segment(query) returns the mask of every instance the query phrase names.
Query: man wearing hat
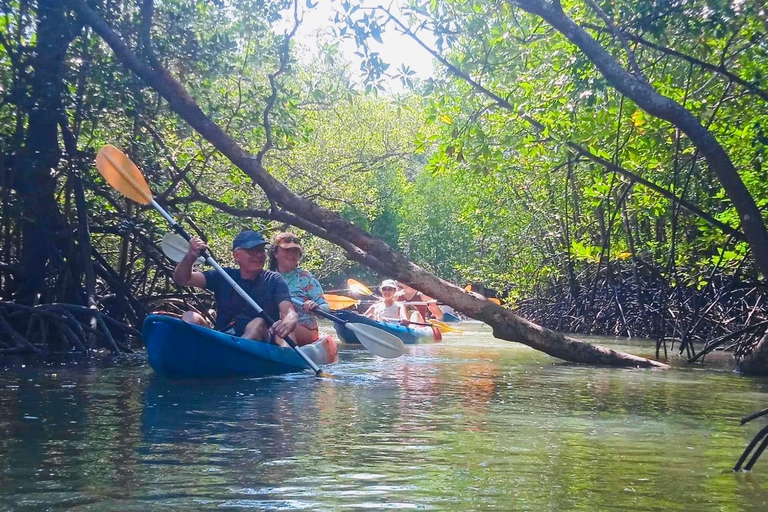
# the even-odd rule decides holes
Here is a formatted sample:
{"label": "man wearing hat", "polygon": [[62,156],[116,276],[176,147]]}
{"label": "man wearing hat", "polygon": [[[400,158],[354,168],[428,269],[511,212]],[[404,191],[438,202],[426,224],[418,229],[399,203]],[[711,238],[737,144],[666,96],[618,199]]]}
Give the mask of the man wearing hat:
{"label": "man wearing hat", "polygon": [[[238,234],[233,241],[233,257],[239,268],[224,268],[225,272],[252,297],[257,304],[272,318],[277,320],[269,329],[262,317],[256,317],[256,312],[224,279],[215,269],[202,272],[194,272],[192,268],[196,260],[208,247],[201,239],[194,237],[190,240],[189,251],[174,270],[174,281],[183,286],[194,286],[211,290],[215,294],[217,314],[214,329],[237,336],[258,341],[267,341],[272,334],[282,338],[290,335],[296,327],[298,318],[292,303],[287,283],[279,273],[265,269],[267,241],[258,231],[246,230]],[[188,311],[181,318],[187,322],[210,327],[209,323],[200,315],[194,312]]]}

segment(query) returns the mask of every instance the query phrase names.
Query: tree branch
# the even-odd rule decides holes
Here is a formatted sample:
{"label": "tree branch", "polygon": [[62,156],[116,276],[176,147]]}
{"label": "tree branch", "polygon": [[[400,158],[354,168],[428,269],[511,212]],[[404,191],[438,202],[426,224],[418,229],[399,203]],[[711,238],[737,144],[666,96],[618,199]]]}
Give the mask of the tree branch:
{"label": "tree branch", "polygon": [[710,169],[715,173],[739,216],[742,228],[757,265],[764,275],[768,277],[768,231],[753,197],[749,192],[728,155],[716,139],[690,111],[670,98],[659,93],[646,83],[631,75],[586,32],[570,18],[547,3],[539,0],[514,0],[515,5],[528,12],[545,20],[582,51],[598,69],[610,85],[633,101],[646,112],[679,128],[700,151],[706,160]]}
{"label": "tree branch", "polygon": [[[666,198],[674,204],[684,208],[701,219],[725,233],[743,242],[746,238],[742,232],[720,221],[691,203],[677,196],[668,190],[636,174],[597,155],[580,145],[570,141],[564,143],[580,156],[601,166],[607,171],[619,174],[634,183],[640,184]],[[520,112],[508,101],[485,87],[450,62],[444,57],[425,43],[387,10],[384,10],[406,35],[410,37],[442,64],[455,76],[465,81],[482,94],[490,98],[499,106],[511,112],[526,122],[540,134],[546,130],[544,125],[529,115]],[[551,137],[544,137],[539,142],[556,141]]]}
{"label": "tree branch", "polygon": [[276,81],[278,76],[285,71],[289,59],[290,41],[295,34],[299,26],[297,0],[294,0],[294,25],[290,33],[285,35],[279,50],[279,68],[273,73],[268,75],[268,79],[271,87],[271,94],[267,101],[263,114],[263,124],[265,128],[266,140],[260,151],[257,154],[256,159],[259,165],[263,165],[263,159],[267,152],[273,147],[272,128],[270,118],[271,112],[277,100],[278,90]]}
{"label": "tree branch", "polygon": [[[633,52],[622,33],[615,25],[610,18],[600,6],[593,0],[584,0],[586,4],[590,6],[604,22],[610,31],[619,41],[626,52],[629,64],[634,73],[634,75],[637,79],[647,83],[647,80],[640,69],[637,63]],[[563,12],[558,3],[558,11]]]}
{"label": "tree branch", "polygon": [[[768,92],[760,87],[760,84],[746,80],[740,77],[726,68],[723,63],[719,65],[712,64],[674,49],[650,41],[640,36],[635,35],[625,30],[618,29],[626,38],[666,55],[675,57],[706,70],[719,74],[740,85],[749,92],[758,96],[768,103]],[[582,27],[597,31],[605,31],[606,29],[593,24],[583,23]]]}

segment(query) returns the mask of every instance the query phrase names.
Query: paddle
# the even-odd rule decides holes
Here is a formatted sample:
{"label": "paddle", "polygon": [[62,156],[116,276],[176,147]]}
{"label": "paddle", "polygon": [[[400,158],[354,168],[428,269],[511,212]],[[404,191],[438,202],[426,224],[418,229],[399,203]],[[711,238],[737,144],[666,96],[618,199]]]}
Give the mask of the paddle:
{"label": "paddle", "polygon": [[[366,324],[348,322],[319,309],[314,309],[312,313],[341,324],[356,334],[357,338],[364,347],[376,355],[386,358],[395,358],[401,356],[405,351],[405,347],[403,341],[396,336],[374,326]],[[301,307],[303,303],[300,299],[295,298],[291,300],[297,305]]]}
{"label": "paddle", "polygon": [[[116,148],[110,145],[105,145],[99,151],[96,158],[97,169],[111,186],[124,195],[141,204],[150,204],[170,223],[173,229],[187,241],[192,237],[179,225],[167,211],[154,200],[150,189],[144,177],[136,166],[126,155]],[[274,325],[274,320],[237,284],[211,256],[204,252],[200,254],[235,290],[266,322],[268,326]],[[307,364],[314,371],[317,376],[326,377],[333,377],[324,372],[302,351],[290,337],[284,337],[285,341]]]}
{"label": "paddle", "polygon": [[[358,339],[364,347],[376,355],[386,358],[397,358],[405,352],[405,347],[401,339],[375,326],[358,323],[348,322],[317,308],[312,313],[342,324],[357,335]],[[161,246],[165,255],[175,262],[181,261],[187,253],[189,246],[188,242],[178,235],[171,233],[167,233],[162,240]],[[300,307],[304,304],[300,299],[295,298],[291,300]],[[329,297],[324,295],[327,300]]]}
{"label": "paddle", "polygon": [[[432,325],[442,332],[455,333],[460,334],[464,334],[464,331],[460,329],[454,328],[440,321],[432,319],[426,319],[428,323],[411,321],[409,320],[406,326],[412,325],[425,326],[431,327]],[[393,323],[399,323],[400,320],[393,318],[383,318],[382,320]]]}
{"label": "paddle", "polygon": [[501,305],[501,301],[497,298],[488,298],[476,292],[472,292],[472,284],[468,284],[464,289],[472,293],[479,298],[482,298],[487,300],[497,305]]}
{"label": "paddle", "polygon": [[369,288],[360,282],[350,278],[347,281],[348,288],[354,293],[361,295],[372,296],[379,299],[382,297],[376,294]]}
{"label": "paddle", "polygon": [[324,297],[332,310],[337,310],[344,309],[355,306],[359,305],[361,301],[344,296],[338,295],[328,294],[324,294]]}
{"label": "paddle", "polygon": [[[163,238],[161,242],[161,248],[163,252],[168,258],[177,263],[181,261],[189,250],[189,244],[185,239],[178,235],[168,232]],[[202,263],[205,261],[202,256],[197,258],[197,263]]]}
{"label": "paddle", "polygon": [[453,327],[452,327],[444,322],[438,320],[432,319],[427,319],[427,322],[441,330],[443,332],[455,333],[459,334],[463,334],[464,332],[463,330]]}

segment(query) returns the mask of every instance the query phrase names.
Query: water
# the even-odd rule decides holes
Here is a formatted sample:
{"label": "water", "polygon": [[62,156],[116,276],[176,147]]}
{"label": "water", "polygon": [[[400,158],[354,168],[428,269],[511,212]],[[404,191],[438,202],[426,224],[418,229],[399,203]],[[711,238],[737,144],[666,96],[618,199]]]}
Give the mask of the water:
{"label": "water", "polygon": [[[768,453],[750,473],[732,473],[731,468],[750,438],[766,423],[764,419],[740,427],[739,418],[768,405],[768,380],[736,376],[726,356],[709,360],[706,367],[682,365],[667,371],[596,368],[562,363],[522,346],[492,339],[487,329],[471,326],[466,336],[447,335],[444,343],[413,347],[410,354],[395,360],[380,360],[359,349],[342,349],[340,363],[328,368],[338,379],[316,379],[310,372],[277,378],[205,382],[175,382],[158,379],[140,356],[108,364],[8,368],[0,376],[0,510],[26,511],[281,510],[363,511],[391,509],[453,511],[566,510],[763,511],[768,509]],[[603,340],[620,349],[650,355],[649,343]]]}

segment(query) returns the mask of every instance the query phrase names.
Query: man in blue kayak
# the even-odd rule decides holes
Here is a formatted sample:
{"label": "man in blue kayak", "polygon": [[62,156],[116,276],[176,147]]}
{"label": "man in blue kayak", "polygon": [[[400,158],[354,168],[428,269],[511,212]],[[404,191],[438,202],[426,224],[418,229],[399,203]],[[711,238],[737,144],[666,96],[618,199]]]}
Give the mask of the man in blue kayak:
{"label": "man in blue kayak", "polygon": [[[263,318],[257,317],[255,311],[224,279],[215,269],[202,272],[193,271],[193,266],[203,250],[207,250],[208,246],[199,238],[193,237],[190,241],[188,252],[175,268],[173,277],[175,282],[183,286],[193,286],[214,291],[217,313],[214,329],[236,336],[259,341],[269,341],[271,334],[283,338],[290,335],[296,328],[298,317],[292,304],[289,289],[285,280],[279,273],[264,269],[267,257],[266,250],[268,243],[260,233],[252,230],[245,230],[237,235],[233,241],[232,251],[233,257],[239,268],[224,268],[225,272],[252,297],[271,318],[278,319],[269,329]],[[211,327],[208,321],[196,312],[188,311],[181,317],[184,321],[204,326]]]}

